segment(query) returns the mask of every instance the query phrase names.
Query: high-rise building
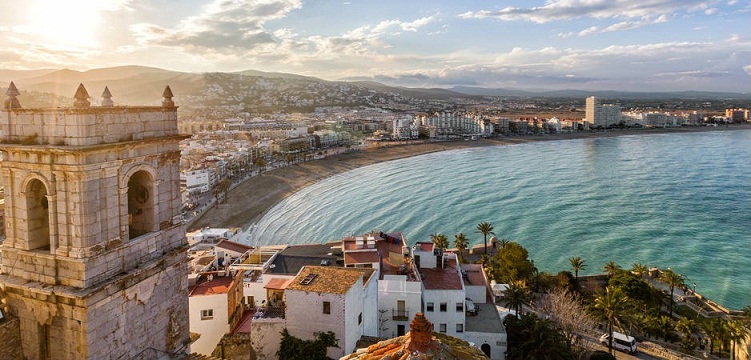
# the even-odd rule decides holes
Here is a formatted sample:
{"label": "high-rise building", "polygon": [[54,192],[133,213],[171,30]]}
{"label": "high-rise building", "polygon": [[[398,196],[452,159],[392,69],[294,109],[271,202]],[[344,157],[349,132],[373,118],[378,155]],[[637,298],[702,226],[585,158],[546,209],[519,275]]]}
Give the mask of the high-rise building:
{"label": "high-rise building", "polygon": [[109,90],[105,88],[100,106],[91,107],[86,89],[81,84],[75,95],[74,108],[24,109],[16,98],[18,92],[12,82],[0,118],[0,138],[3,160],[0,172],[5,188],[6,238],[3,244],[0,280],[7,305],[5,310],[18,320],[23,357],[33,359],[151,359],[184,352],[189,342],[186,249],[185,226],[180,215],[179,160],[177,113],[169,86],[164,89],[162,106],[114,106]]}
{"label": "high-rise building", "polygon": [[585,119],[592,127],[606,127],[620,123],[622,119],[621,116],[621,110],[619,106],[606,104],[607,105],[602,105],[597,97],[591,96],[586,98],[585,109]]}

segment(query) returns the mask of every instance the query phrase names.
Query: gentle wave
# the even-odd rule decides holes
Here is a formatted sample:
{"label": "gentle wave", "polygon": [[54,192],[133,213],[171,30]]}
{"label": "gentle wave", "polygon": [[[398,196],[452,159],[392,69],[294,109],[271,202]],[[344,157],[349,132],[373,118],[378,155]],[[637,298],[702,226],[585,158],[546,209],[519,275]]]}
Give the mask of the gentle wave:
{"label": "gentle wave", "polygon": [[629,136],[530,143],[517,145],[466,149],[434,153],[367,166],[334,176],[304,189],[277,205],[249,231],[248,242],[270,244],[323,242],[376,229],[386,231],[403,231],[410,242],[428,240],[431,233],[442,232],[452,239],[454,234],[464,231],[472,243],[482,243],[482,236],[474,230],[478,222],[489,221],[499,238],[513,239],[524,245],[541,270],[555,272],[569,269],[568,258],[580,255],[589,266],[584,274],[598,273],[611,259],[626,269],[636,262],[652,266],[669,267],[686,276],[691,287],[695,282],[697,291],[731,308],[751,305],[751,260],[747,257],[751,239],[751,131],[737,131]]}

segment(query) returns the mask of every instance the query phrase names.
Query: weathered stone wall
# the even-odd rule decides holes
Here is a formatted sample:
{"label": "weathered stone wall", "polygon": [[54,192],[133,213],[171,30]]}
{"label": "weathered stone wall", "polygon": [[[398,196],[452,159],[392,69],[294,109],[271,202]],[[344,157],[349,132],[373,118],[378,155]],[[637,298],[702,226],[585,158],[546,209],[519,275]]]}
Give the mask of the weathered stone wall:
{"label": "weathered stone wall", "polygon": [[[142,268],[120,276],[100,287],[83,291],[62,287],[55,288],[36,283],[12,283],[19,278],[4,278],[10,310],[20,319],[20,328],[23,335],[24,355],[28,358],[42,358],[43,344],[48,343],[47,353],[54,354],[55,359],[149,358],[153,354],[171,353],[185,346],[188,340],[187,267],[185,260],[185,249],[176,249],[159,260],[144,264]],[[44,339],[45,332],[49,335],[49,340]]]}
{"label": "weathered stone wall", "polygon": [[251,326],[251,343],[258,360],[273,360],[277,359],[276,353],[279,349],[281,338],[281,332],[286,326],[286,321],[281,319],[261,319],[257,320],[253,320]]}
{"label": "weathered stone wall", "polygon": [[252,347],[250,334],[240,333],[232,335],[224,335],[217,346],[212,353],[212,356],[216,358],[230,360],[253,360],[257,358],[254,350]]}
{"label": "weathered stone wall", "polygon": [[177,135],[177,119],[176,108],[152,107],[92,107],[88,108],[33,109],[14,109],[7,112],[7,120],[0,123],[0,141],[17,143],[83,146]]}
{"label": "weathered stone wall", "polygon": [[16,318],[4,313],[5,319],[0,321],[0,354],[5,359],[23,359],[22,348],[22,341],[21,343],[19,320]]}

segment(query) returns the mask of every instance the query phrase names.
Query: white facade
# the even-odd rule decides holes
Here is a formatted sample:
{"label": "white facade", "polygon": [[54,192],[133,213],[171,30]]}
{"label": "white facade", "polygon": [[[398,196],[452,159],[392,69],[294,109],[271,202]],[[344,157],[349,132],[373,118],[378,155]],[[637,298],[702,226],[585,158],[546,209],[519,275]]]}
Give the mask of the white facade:
{"label": "white facade", "polygon": [[379,315],[378,336],[384,338],[391,338],[403,335],[410,331],[410,323],[415,314],[422,311],[422,284],[418,281],[408,281],[407,275],[384,275],[383,279],[378,281],[378,301]]}
{"label": "white facade", "polygon": [[211,188],[211,181],[213,170],[209,168],[191,171],[185,173],[181,173],[181,178],[185,180],[186,190],[191,194],[198,194],[208,192]]}
{"label": "white facade", "polygon": [[228,304],[227,293],[222,294],[206,295],[193,296],[189,297],[189,316],[190,332],[196,333],[200,334],[200,338],[191,345],[190,351],[206,355],[210,355],[224,334],[229,332]]}
{"label": "white facade", "polygon": [[[327,355],[332,358],[339,358],[354,351],[357,340],[362,336],[377,336],[377,279],[370,273],[364,284],[362,275],[343,293],[329,292],[320,289],[335,287],[328,284],[323,284],[321,273],[331,271],[336,276],[337,271],[361,271],[359,270],[345,270],[340,268],[322,267],[305,267],[293,281],[292,285],[285,290],[287,327],[291,335],[304,339],[313,339],[315,333],[329,331],[333,332],[338,340],[339,348],[329,348]],[[297,285],[306,270],[314,269],[320,275],[311,284],[321,281],[322,287],[311,287],[309,291]],[[332,283],[336,281],[329,278],[328,282]]]}
{"label": "white facade", "polygon": [[593,126],[606,127],[620,123],[622,119],[620,107],[615,105],[602,105],[596,97],[591,96],[586,98],[585,113],[585,119]]}
{"label": "white facade", "polygon": [[425,307],[424,315],[434,326],[434,331],[460,338],[464,338],[465,316],[465,309],[464,305],[465,299],[465,293],[463,289],[459,290],[429,290],[425,289],[423,294]]}

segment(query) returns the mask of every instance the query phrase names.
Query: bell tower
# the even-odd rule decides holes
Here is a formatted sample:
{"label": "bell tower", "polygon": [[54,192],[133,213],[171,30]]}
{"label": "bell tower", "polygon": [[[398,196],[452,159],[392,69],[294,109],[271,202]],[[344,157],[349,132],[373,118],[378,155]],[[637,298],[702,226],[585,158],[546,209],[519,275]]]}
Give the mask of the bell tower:
{"label": "bell tower", "polygon": [[24,358],[33,359],[149,359],[184,352],[189,340],[185,226],[180,215],[179,164],[179,142],[182,138],[177,131],[177,111],[169,86],[164,89],[162,106],[115,106],[109,89],[105,88],[100,106],[91,106],[88,93],[82,83],[76,91],[73,108],[24,109],[16,97],[20,93],[11,82],[0,118],[0,144],[3,159],[0,170],[5,188],[5,221],[6,239],[3,244],[0,282],[4,288],[9,312],[19,319]]}

